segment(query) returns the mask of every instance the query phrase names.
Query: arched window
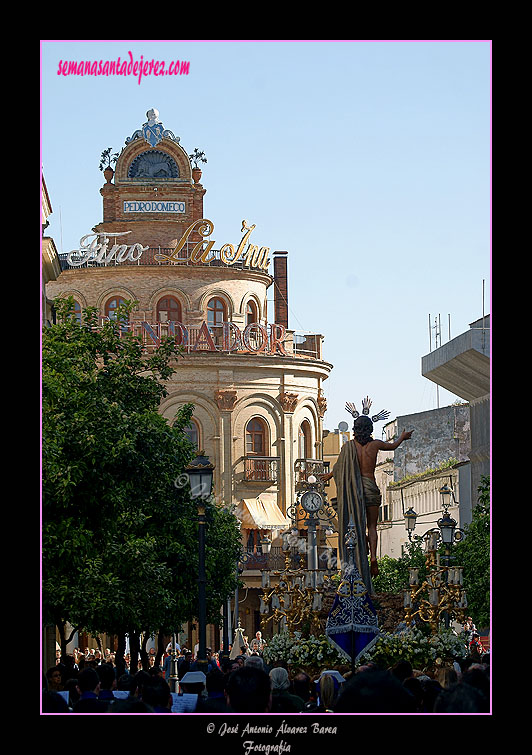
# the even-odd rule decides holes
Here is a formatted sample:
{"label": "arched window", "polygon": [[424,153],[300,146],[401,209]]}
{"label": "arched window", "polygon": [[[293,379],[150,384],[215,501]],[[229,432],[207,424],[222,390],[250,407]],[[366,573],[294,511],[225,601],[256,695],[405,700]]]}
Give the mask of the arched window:
{"label": "arched window", "polygon": [[207,307],[207,323],[209,327],[213,327],[220,326],[226,319],[226,307],[225,302],[221,299],[216,297],[209,300]]}
{"label": "arched window", "polygon": [[255,303],[251,300],[247,302],[246,311],[246,326],[254,323],[258,322],[257,311],[257,307]]}
{"label": "arched window", "polygon": [[160,299],[157,304],[157,322],[182,322],[182,311],[180,302],[174,296],[167,296],[167,297]]}
{"label": "arched window", "polygon": [[196,420],[192,418],[188,426],[184,428],[184,432],[188,439],[195,445],[196,449],[199,449],[200,435],[199,426]]}
{"label": "arched window", "polygon": [[125,299],[118,297],[114,297],[108,301],[105,306],[105,316],[112,320],[116,319],[116,315],[117,309],[121,306],[125,304]]}
{"label": "arched window", "polygon": [[299,442],[299,458],[304,459],[312,459],[312,437],[310,424],[308,420],[303,420],[299,428],[298,438]]}
{"label": "arched window", "polygon": [[249,421],[246,427],[246,454],[251,454],[261,456],[266,456],[266,444],[267,434],[265,422],[258,418],[254,418]]}
{"label": "arched window", "polygon": [[81,324],[82,320],[82,309],[80,303],[76,300],[74,300],[74,310],[76,319],[79,324]]}

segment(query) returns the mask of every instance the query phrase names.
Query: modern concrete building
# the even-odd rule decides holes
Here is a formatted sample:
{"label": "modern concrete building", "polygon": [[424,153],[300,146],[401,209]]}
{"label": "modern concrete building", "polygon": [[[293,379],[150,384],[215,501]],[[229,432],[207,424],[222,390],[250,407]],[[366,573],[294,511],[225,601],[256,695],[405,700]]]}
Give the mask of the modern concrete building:
{"label": "modern concrete building", "polygon": [[[375,477],[382,495],[378,526],[378,557],[400,558],[409,539],[406,527],[405,512],[412,508],[418,515],[415,534],[419,535],[436,526],[443,513],[441,489],[444,484],[453,492],[450,514],[461,528],[470,523],[481,475],[489,475],[489,349],[490,323],[489,315],[471,324],[470,330],[427,355],[423,360],[423,375],[465,400],[449,406],[398,417],[385,425],[382,431],[383,439],[392,442],[405,430],[414,430],[413,436],[394,451],[381,451],[378,455]],[[351,433],[338,430],[324,432],[323,457],[333,469],[343,443],[351,439]],[[337,494],[332,480],[327,494],[331,500]]]}
{"label": "modern concrete building", "polygon": [[468,330],[428,354],[422,358],[422,375],[428,379],[467,401],[470,405],[471,445],[469,456],[471,464],[471,486],[473,505],[476,503],[477,493],[481,477],[490,475],[490,314],[471,323]]}
{"label": "modern concrete building", "polygon": [[379,454],[376,474],[383,496],[379,526],[379,556],[400,557],[408,540],[405,524],[405,512],[411,507],[418,514],[416,534],[421,534],[435,526],[443,511],[439,490],[445,483],[453,492],[453,501],[449,511],[461,529],[472,520],[472,508],[476,505],[481,477],[490,473],[490,315],[471,323],[469,330],[436,349],[422,358],[422,375],[463,399],[464,403],[457,402],[450,406],[399,417],[385,426],[386,437],[391,441],[404,430],[414,429],[413,437],[393,452]]}

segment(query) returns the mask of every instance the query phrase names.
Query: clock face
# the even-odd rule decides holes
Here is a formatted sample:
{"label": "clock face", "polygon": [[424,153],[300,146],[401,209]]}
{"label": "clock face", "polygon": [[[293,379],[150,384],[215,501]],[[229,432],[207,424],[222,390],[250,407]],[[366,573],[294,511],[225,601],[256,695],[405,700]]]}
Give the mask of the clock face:
{"label": "clock face", "polygon": [[307,512],[314,512],[318,511],[321,507],[323,502],[320,494],[315,491],[308,491],[303,494],[301,500],[301,504]]}

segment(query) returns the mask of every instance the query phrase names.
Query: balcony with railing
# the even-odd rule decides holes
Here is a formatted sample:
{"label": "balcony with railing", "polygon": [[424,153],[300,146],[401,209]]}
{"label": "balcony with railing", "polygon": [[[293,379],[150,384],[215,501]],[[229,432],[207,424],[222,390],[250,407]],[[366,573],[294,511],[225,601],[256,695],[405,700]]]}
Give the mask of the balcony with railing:
{"label": "balcony with railing", "polygon": [[292,331],[293,335],[292,347],[293,353],[299,356],[315,359],[322,359],[322,348],[323,336],[320,334],[312,334],[301,332]]}
{"label": "balcony with railing", "polygon": [[[331,462],[317,459],[305,459],[301,458],[296,460],[294,464],[294,469],[296,477],[296,484],[306,482],[308,481],[309,476],[313,475],[317,477],[322,474],[325,474],[329,472],[330,463]],[[328,486],[328,482],[324,484]]]}
{"label": "balcony with railing", "polygon": [[[255,551],[250,549],[246,550],[241,563],[244,571],[253,570],[260,570],[281,571],[286,568],[287,564],[286,557],[290,558],[289,565],[289,569],[308,568],[308,555],[306,547],[302,547],[301,551],[295,550],[286,551],[281,547],[272,546],[268,553],[264,553],[259,550]],[[318,546],[318,568],[322,570],[335,570],[337,567],[337,550],[326,546]]]}
{"label": "balcony with railing", "polygon": [[277,482],[278,480],[280,457],[246,456],[244,460],[245,464],[245,472],[244,477],[245,481],[254,482]]}

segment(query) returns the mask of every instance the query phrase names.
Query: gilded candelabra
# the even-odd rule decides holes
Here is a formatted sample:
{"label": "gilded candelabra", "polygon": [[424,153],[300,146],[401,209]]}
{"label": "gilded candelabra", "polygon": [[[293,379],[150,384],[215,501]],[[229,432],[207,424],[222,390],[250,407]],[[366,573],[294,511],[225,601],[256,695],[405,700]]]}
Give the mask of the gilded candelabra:
{"label": "gilded candelabra", "polygon": [[[431,547],[426,552],[427,577],[420,583],[418,574],[419,568],[409,568],[409,587],[404,594],[405,622],[409,627],[415,617],[429,624],[433,635],[437,633],[440,622],[443,618],[447,626],[451,617],[463,623],[466,617],[467,599],[465,590],[463,586],[463,567],[455,567],[440,564],[440,557],[435,548]],[[432,539],[433,547],[436,542]]]}
{"label": "gilded candelabra", "polygon": [[[306,622],[310,622],[310,633],[320,633],[320,615],[324,595],[333,584],[329,575],[317,570],[305,570],[303,557],[297,570],[291,567],[291,557],[288,552],[285,556],[285,566],[282,571],[262,571],[262,586],[263,592],[260,603],[261,621],[261,629],[264,630],[270,622],[285,627],[291,635]],[[271,577],[278,577],[278,583],[271,587]]]}
{"label": "gilded candelabra", "polygon": [[[439,623],[443,618],[446,628],[453,617],[459,621],[464,622],[467,605],[466,591],[463,587],[463,568],[451,566],[451,549],[454,542],[460,542],[465,536],[465,532],[457,527],[457,523],[449,514],[451,499],[458,505],[453,489],[444,484],[439,491],[442,497],[443,516],[437,522],[437,528],[430,529],[421,536],[413,536],[418,514],[411,508],[405,514],[406,527],[410,542],[423,540],[425,544],[427,575],[423,582],[419,583],[418,573],[420,569],[410,568],[409,588],[404,593],[405,620],[408,627],[417,616],[422,621],[430,624],[432,634],[437,634]],[[444,564],[440,566],[440,555],[437,550],[440,543],[444,545]]]}

